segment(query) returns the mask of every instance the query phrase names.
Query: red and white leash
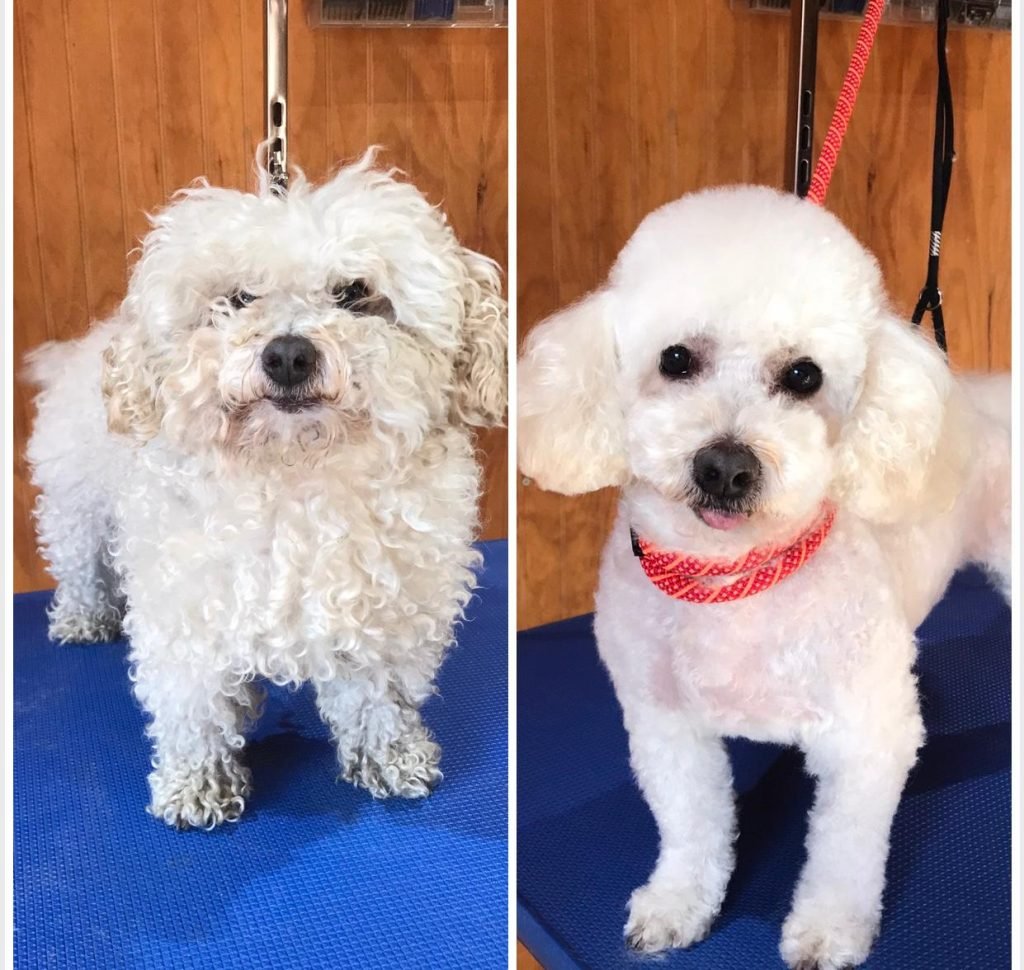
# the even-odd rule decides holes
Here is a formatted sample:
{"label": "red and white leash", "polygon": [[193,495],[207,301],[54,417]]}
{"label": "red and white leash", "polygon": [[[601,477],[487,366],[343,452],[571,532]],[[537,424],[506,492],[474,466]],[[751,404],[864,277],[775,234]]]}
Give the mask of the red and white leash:
{"label": "red and white leash", "polygon": [[818,205],[823,205],[842,144],[864,76],[869,58],[885,6],[885,0],[868,0],[854,49],[821,150],[818,157],[807,194],[807,199]]}

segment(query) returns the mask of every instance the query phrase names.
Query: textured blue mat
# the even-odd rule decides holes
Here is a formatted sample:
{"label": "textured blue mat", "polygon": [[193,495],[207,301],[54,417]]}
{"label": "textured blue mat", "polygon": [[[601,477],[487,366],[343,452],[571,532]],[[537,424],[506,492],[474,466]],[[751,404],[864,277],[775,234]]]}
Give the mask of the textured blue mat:
{"label": "textured blue mat", "polygon": [[[647,879],[657,854],[655,823],[630,777],[626,736],[613,691],[597,656],[587,616],[520,633],[518,655],[518,936],[548,970],[637,968],[711,968],[715,970],[785,970],[776,948],[804,852],[803,841],[813,789],[798,753],[766,745],[738,744],[732,752],[740,800],[738,861],[723,910],[708,939],[688,951],[648,959],[626,952],[621,935],[629,893]],[[919,678],[929,740],[910,779],[894,825],[882,931],[866,970],[1001,970],[1010,966],[1010,773],[1011,667],[1009,610],[976,571],[964,571],[920,629]]]}
{"label": "textured blue mat", "polygon": [[336,781],[335,756],[308,692],[273,691],[247,755],[255,791],[240,822],[211,832],[175,832],[144,813],[149,752],[141,712],[129,694],[124,646],[56,647],[46,638],[44,610],[50,594],[15,596],[15,859],[15,961],[18,969],[109,970],[135,968],[287,970],[291,968],[372,968],[505,967],[507,959],[507,543],[484,543],[486,563],[477,595],[439,679],[440,695],[425,708],[425,718],[443,747],[444,782],[425,802],[375,801],[365,792]]}

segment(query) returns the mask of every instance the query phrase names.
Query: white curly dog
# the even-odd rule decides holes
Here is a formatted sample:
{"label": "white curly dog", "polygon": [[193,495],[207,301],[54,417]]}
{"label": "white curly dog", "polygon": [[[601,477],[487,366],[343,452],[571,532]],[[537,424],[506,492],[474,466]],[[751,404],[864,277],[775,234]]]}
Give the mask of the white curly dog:
{"label": "white curly dog", "polygon": [[470,427],[500,423],[505,409],[507,317],[496,264],[459,244],[444,218],[413,186],[375,168],[370,153],[318,188],[296,177],[284,199],[270,190],[265,171],[257,195],[202,185],[185,191],[153,219],[119,312],[78,341],[43,346],[30,358],[30,376],[39,384],[38,415],[27,453],[41,494],[37,509],[39,537],[58,585],[50,613],[50,637],[63,642],[101,641],[126,631],[136,695],[147,713],[153,748],[150,812],[177,827],[207,827],[239,818],[251,781],[241,757],[245,724],[258,710],[257,676],[279,684],[314,683],[320,713],[333,732],[344,777],[380,796],[425,796],[440,777],[438,748],[418,715],[473,586],[479,474]]}
{"label": "white curly dog", "polygon": [[799,745],[819,786],[807,837],[807,859],[782,933],[781,954],[790,967],[831,970],[864,961],[878,929],[891,822],[923,735],[914,673],[916,628],[942,594],[958,565],[981,562],[1007,594],[1010,574],[1010,386],[1006,377],[954,377],[932,341],[896,319],[888,307],[877,263],[832,215],[807,202],[765,188],[731,187],[683,197],[648,216],[622,251],[605,287],[535,328],[527,341],[519,368],[519,465],[541,487],[568,494],[621,485],[618,519],[604,552],[596,601],[595,634],[624,713],[635,775],[659,827],[661,852],[651,878],[630,900],[626,935],[640,951],[688,946],[706,935],[720,908],[734,862],[735,817],[731,770],[722,738],[734,736]]}

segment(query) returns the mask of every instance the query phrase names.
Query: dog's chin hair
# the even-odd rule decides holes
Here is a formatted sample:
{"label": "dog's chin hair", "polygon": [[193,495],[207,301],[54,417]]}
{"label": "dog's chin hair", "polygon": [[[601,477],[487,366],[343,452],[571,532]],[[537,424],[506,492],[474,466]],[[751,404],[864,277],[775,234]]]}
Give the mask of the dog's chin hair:
{"label": "dog's chin hair", "polygon": [[351,442],[365,424],[358,414],[340,414],[325,398],[318,401],[317,410],[325,409],[326,413],[305,415],[301,413],[263,416],[257,409],[260,404],[272,409],[273,403],[265,399],[258,399],[225,408],[224,430],[215,443],[215,448],[222,458],[250,467],[271,465],[314,467],[320,464],[330,452]]}
{"label": "dog's chin hair", "polygon": [[[763,494],[758,495],[755,503],[741,508],[715,505],[691,482],[662,487],[644,479],[643,484],[652,489],[663,499],[679,510],[687,509],[698,521],[702,510],[742,515],[746,518],[742,535],[754,543],[778,541],[785,538],[804,524],[807,516],[801,512],[794,514],[792,510],[781,509],[766,500]],[[702,527],[698,534],[709,543],[724,542],[730,545],[739,537],[737,533],[719,533]]]}
{"label": "dog's chin hair", "polygon": [[710,501],[703,497],[699,496],[687,503],[696,514],[703,511],[731,515],[742,515],[748,519],[765,510],[760,504],[753,505],[735,506],[727,504],[720,504]]}
{"label": "dog's chin hair", "polygon": [[766,511],[761,503],[740,507],[716,504],[708,500],[707,496],[691,482],[666,489],[653,486],[665,499],[677,505],[689,508],[695,515],[702,511],[713,511],[725,514],[739,514],[750,518],[757,514]]}
{"label": "dog's chin hair", "polygon": [[349,437],[321,422],[313,422],[305,425],[287,439],[283,439],[276,431],[265,428],[246,428],[239,437],[235,449],[235,456],[248,466],[270,463],[287,466],[315,467],[321,463],[330,451]]}

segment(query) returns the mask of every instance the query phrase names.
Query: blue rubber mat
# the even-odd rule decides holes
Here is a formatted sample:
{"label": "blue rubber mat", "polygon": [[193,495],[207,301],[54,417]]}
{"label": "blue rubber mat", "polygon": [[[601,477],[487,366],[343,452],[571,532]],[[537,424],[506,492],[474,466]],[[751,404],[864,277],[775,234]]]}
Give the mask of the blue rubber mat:
{"label": "blue rubber mat", "polygon": [[[589,616],[520,633],[518,653],[518,936],[548,970],[636,968],[734,970],[785,970],[776,948],[804,853],[803,840],[814,788],[796,751],[747,743],[731,748],[740,806],[736,869],[722,911],[708,938],[690,950],[647,959],[627,951],[621,936],[629,895],[647,879],[658,852],[655,824],[630,776],[626,735],[613,691],[596,653]],[[921,627],[918,670],[928,741],[912,774],[894,824],[882,930],[865,970],[1001,970],[1010,966],[1011,925],[1010,822],[1011,631],[1009,609],[974,570],[958,574],[946,596]]]}
{"label": "blue rubber mat", "polygon": [[371,968],[505,967],[507,963],[507,551],[505,542],[484,543],[485,563],[477,593],[424,716],[443,747],[444,781],[425,802],[376,801],[366,792],[336,781],[335,755],[308,691],[273,690],[247,753],[255,790],[240,822],[209,832],[176,832],[146,814],[149,747],[143,736],[143,716],[129,693],[124,644],[59,648],[46,639],[44,610],[50,594],[15,596],[15,818],[15,962],[19,970],[120,970]]}

